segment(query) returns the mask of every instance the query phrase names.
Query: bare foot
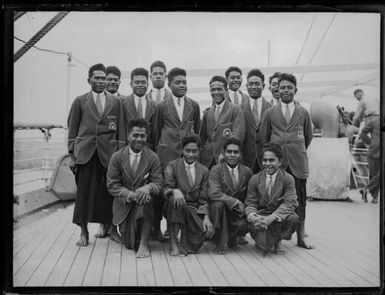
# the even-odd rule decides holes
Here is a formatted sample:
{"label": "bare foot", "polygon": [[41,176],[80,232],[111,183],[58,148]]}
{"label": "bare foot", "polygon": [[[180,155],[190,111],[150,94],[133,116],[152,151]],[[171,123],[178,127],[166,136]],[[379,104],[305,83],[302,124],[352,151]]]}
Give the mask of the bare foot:
{"label": "bare foot", "polygon": [[225,253],[225,246],[223,245],[217,245],[214,250],[215,253],[217,254],[224,255]]}
{"label": "bare foot", "polygon": [[83,233],[80,235],[80,239],[76,242],[76,246],[84,247],[88,245],[89,243],[89,238],[88,233]]}
{"label": "bare foot", "polygon": [[136,254],[136,258],[145,258],[150,256],[150,252],[148,246],[149,245],[147,245],[143,243],[143,244],[141,243],[138,250]]}
{"label": "bare foot", "polygon": [[179,246],[178,248],[177,244],[171,243],[170,246],[170,255],[173,256],[178,256],[180,255],[179,250]]}
{"label": "bare foot", "polygon": [[111,232],[110,238],[111,240],[120,244],[123,243],[123,242],[121,238],[118,233],[114,232]]}
{"label": "bare foot", "polygon": [[245,236],[239,236],[237,241],[239,245],[247,245],[248,243],[247,238],[246,240]]}
{"label": "bare foot", "polygon": [[303,240],[301,240],[297,242],[297,246],[310,250],[316,248],[312,245],[308,244]]}
{"label": "bare foot", "polygon": [[286,254],[286,251],[282,249],[281,244],[279,241],[274,247],[274,250],[273,250],[275,254],[282,255]]}
{"label": "bare foot", "polygon": [[100,224],[98,232],[94,235],[96,239],[97,238],[104,238],[108,236],[108,225],[102,224]]}

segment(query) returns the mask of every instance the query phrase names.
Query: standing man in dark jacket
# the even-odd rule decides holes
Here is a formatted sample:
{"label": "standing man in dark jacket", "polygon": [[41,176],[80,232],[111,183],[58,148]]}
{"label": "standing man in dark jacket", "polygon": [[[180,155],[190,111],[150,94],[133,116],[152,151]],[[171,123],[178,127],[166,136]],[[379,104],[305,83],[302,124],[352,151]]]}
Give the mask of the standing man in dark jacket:
{"label": "standing man in dark jacket", "polygon": [[106,69],[103,64],[96,64],[89,68],[88,82],[91,87],[91,91],[75,98],[68,117],[68,151],[71,157],[70,166],[75,173],[75,178],[77,185],[77,195],[74,209],[73,222],[81,227],[80,239],[76,244],[80,246],[87,246],[89,242],[89,235],[87,225],[88,221],[100,223],[100,228],[95,237],[100,238],[106,237],[112,221],[112,198],[107,191],[106,184],[106,176],[107,168],[111,155],[120,148],[124,146],[126,141],[121,105],[119,99],[109,94],[105,90]]}

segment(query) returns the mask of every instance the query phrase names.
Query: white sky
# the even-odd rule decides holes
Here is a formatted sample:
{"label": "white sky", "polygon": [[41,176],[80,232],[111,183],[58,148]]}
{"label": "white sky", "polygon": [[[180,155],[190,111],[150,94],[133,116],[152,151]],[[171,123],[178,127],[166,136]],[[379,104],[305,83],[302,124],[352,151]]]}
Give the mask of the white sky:
{"label": "white sky", "polygon": [[[176,12],[172,13],[98,12],[71,12],[35,45],[42,48],[71,53],[75,57],[88,65],[102,62],[106,65],[116,65],[123,71],[130,71],[136,67],[148,68],[154,60],[163,60],[169,69],[175,66],[186,68],[188,74],[190,69],[222,69],[217,74],[223,74],[227,66],[236,65],[242,68],[255,68],[268,66],[268,42],[270,42],[270,66],[294,66],[298,57],[310,24],[314,21],[311,33],[302,51],[298,66],[375,63],[380,64],[380,15],[365,13],[188,13]],[[69,91],[67,94],[67,56],[43,52],[32,48],[14,64],[14,122],[31,123],[44,122],[64,124],[67,116],[67,99],[69,106],[76,96],[89,91],[89,86],[87,82],[88,68],[75,60],[72,62]],[[15,22],[14,36],[27,41],[54,16],[57,12],[29,12]],[[379,69],[345,72],[307,73],[301,82],[349,80],[359,81],[361,77],[372,74],[379,75]],[[377,79],[372,86],[366,85],[352,86],[342,91],[339,97],[329,96],[324,99],[343,105],[350,110],[354,110],[356,103],[352,94],[353,90],[358,87],[363,89],[368,96],[380,96]],[[207,87],[207,93],[188,93],[188,96],[202,103],[201,109],[206,107],[211,98],[208,89],[209,77],[187,77],[189,87]],[[302,87],[300,82],[297,98],[307,104],[305,94],[333,87],[334,86],[310,87]],[[120,92],[126,95],[131,93],[128,78],[122,81]],[[330,28],[311,62],[309,63],[329,24]],[[263,95],[269,97],[267,74],[265,78],[266,85]],[[14,40],[15,53],[24,43]],[[298,79],[303,75],[295,73]]]}

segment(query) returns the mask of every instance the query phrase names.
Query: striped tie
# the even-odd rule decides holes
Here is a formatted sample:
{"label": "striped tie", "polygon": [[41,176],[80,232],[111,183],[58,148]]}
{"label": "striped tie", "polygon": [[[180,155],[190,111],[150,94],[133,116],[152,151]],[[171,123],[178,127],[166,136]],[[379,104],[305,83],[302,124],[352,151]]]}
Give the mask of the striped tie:
{"label": "striped tie", "polygon": [[142,100],[140,96],[138,99],[137,113],[138,111],[139,118],[143,118],[143,109]]}
{"label": "striped tie", "polygon": [[270,175],[270,177],[267,187],[267,191],[269,196],[270,196],[272,191],[273,185],[272,177]]}
{"label": "striped tie", "polygon": [[96,99],[96,104],[99,115],[101,116],[103,112],[103,108],[102,106],[100,94],[98,92]]}
{"label": "striped tie", "polygon": [[289,124],[291,118],[290,113],[289,106],[290,105],[286,104],[284,117],[285,117],[287,124]]}
{"label": "striped tie", "polygon": [[157,89],[156,99],[156,103],[160,103],[161,101],[161,90],[159,89]]}
{"label": "striped tie", "polygon": [[234,104],[238,104],[237,105],[239,104],[239,99],[237,93],[238,92],[234,92]]}
{"label": "striped tie", "polygon": [[135,173],[138,167],[139,162],[138,157],[139,159],[139,154],[135,154],[135,157],[132,163],[131,170],[132,168],[133,173]]}

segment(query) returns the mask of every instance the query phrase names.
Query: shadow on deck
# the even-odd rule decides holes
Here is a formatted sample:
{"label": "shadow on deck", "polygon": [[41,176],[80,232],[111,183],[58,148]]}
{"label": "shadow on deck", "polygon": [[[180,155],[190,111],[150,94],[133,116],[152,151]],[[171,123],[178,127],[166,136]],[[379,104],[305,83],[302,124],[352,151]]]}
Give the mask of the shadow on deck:
{"label": "shadow on deck", "polygon": [[150,258],[136,259],[134,252],[108,239],[95,239],[93,235],[97,229],[97,224],[90,224],[90,246],[82,248],[74,245],[80,235],[77,226],[71,223],[74,204],[44,210],[34,215],[26,217],[15,224],[13,254],[13,283],[14,287],[29,286],[257,286],[334,287],[380,287],[380,213],[379,204],[363,203],[357,191],[351,191],[351,197],[355,202],[342,202],[318,201],[308,202],[306,227],[309,242],[315,246],[315,250],[306,250],[296,246],[296,236],[290,241],[282,241],[286,255],[276,255],[270,254],[264,257],[256,251],[248,234],[249,245],[240,246],[235,250],[228,250],[224,256],[213,253],[214,245],[207,241],[197,254],[184,257],[170,257],[168,250],[168,244],[152,241],[150,245],[152,254]]}

